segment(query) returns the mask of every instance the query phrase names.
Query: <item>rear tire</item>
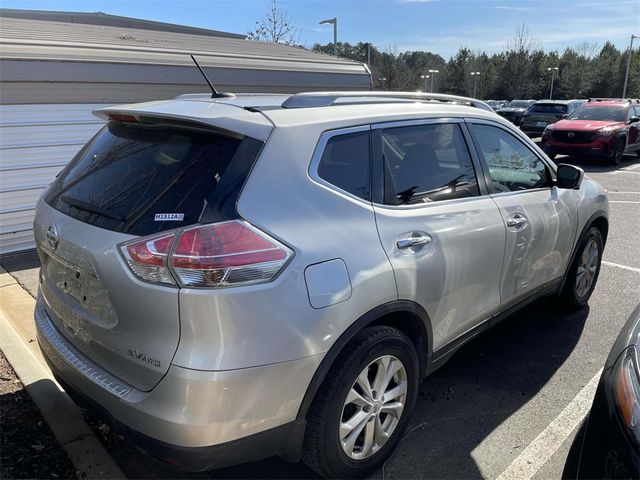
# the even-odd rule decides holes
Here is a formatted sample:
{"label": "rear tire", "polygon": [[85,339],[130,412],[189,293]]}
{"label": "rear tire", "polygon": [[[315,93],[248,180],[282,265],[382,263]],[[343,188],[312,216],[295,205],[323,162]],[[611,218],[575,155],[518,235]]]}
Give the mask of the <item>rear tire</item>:
{"label": "rear tire", "polygon": [[610,161],[612,165],[617,166],[621,164],[623,160],[624,152],[626,145],[626,141],[623,137],[616,140],[614,150],[612,155]]}
{"label": "rear tire", "polygon": [[566,308],[572,310],[578,309],[584,307],[587,303],[596,285],[601,265],[604,242],[601,231],[596,227],[590,227],[587,233],[577,249],[573,260],[567,275],[563,289],[560,295],[561,304]]}
{"label": "rear tire", "polygon": [[[414,345],[403,333],[394,328],[386,326],[368,327],[358,333],[346,346],[336,361],[316,396],[307,417],[308,421],[302,451],[303,460],[308,466],[326,478],[353,478],[362,477],[381,467],[397,445],[414,409],[419,383],[419,361]],[[384,386],[387,377],[390,381]]]}

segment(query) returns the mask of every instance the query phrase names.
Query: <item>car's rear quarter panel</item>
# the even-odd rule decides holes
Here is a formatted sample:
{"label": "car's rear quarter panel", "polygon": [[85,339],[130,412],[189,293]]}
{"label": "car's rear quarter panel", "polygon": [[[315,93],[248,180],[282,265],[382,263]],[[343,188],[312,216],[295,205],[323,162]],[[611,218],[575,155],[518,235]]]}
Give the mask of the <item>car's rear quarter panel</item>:
{"label": "car's rear quarter panel", "polygon": [[[294,127],[279,127],[275,129],[256,163],[240,197],[238,208],[240,216],[292,248],[294,255],[288,266],[274,281],[266,284],[215,291],[184,289],[180,291],[181,339],[174,363],[189,368],[220,370],[282,362],[326,352],[351,323],[376,306],[398,299],[393,272],[381,246],[371,206],[316,183],[309,177],[308,168],[323,128],[320,124]],[[305,270],[308,266],[338,258],[346,263],[352,293],[347,300],[324,308],[315,309],[311,306],[305,281]]]}

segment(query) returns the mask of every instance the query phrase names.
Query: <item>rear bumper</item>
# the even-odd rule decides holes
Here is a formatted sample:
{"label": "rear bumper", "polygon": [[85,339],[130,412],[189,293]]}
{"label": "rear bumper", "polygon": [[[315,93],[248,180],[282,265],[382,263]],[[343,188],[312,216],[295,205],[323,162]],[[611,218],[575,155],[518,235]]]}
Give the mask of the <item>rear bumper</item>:
{"label": "rear bumper", "polygon": [[304,426],[295,420],[308,384],[321,358],[317,356],[280,364],[228,371],[198,371],[172,366],[157,386],[149,392],[143,392],[119,380],[81,354],[54,328],[39,298],[35,313],[38,341],[44,356],[56,377],[73,398],[88,405],[102,417],[107,419],[145,453],[185,470],[198,471],[280,455],[294,458]]}

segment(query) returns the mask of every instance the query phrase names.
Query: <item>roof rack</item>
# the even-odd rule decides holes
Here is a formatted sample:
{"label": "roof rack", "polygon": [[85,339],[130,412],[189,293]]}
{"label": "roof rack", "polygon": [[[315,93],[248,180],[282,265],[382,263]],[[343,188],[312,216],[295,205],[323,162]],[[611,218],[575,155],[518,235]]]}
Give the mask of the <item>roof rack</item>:
{"label": "roof rack", "polygon": [[618,98],[589,98],[588,101],[589,102],[615,101],[619,102],[640,103],[640,100],[636,99],[632,99],[626,98],[628,99]]}
{"label": "roof rack", "polygon": [[[435,102],[450,103],[467,105],[488,111],[493,112],[490,106],[479,100],[466,97],[444,94],[440,94],[413,92],[368,91],[367,91],[353,91],[349,92],[307,92],[295,94],[291,96],[283,102],[282,108],[300,108],[332,106],[336,104],[355,103],[361,104],[368,103],[381,103],[397,101],[412,101]],[[353,99],[349,102],[338,102],[342,99]]]}

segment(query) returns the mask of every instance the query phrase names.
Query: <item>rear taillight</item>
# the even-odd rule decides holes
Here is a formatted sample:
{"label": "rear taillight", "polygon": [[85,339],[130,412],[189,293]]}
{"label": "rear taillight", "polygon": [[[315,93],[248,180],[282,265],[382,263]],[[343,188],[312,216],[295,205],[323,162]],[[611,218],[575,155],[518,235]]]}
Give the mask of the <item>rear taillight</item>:
{"label": "rear taillight", "polygon": [[[282,269],[292,255],[291,250],[263,232],[243,221],[230,221],[221,223],[205,225],[190,228],[165,236],[139,240],[132,243],[124,244],[121,248],[133,272],[143,280],[167,284],[176,284],[171,275],[184,287],[217,287],[256,283],[270,280]],[[165,272],[171,281],[161,280],[160,271]]]}
{"label": "rear taillight", "polygon": [[170,285],[175,285],[176,283],[168,269],[168,255],[175,237],[174,232],[172,234],[149,238],[146,238],[122,245],[120,248],[129,266],[135,275],[146,281]]}

